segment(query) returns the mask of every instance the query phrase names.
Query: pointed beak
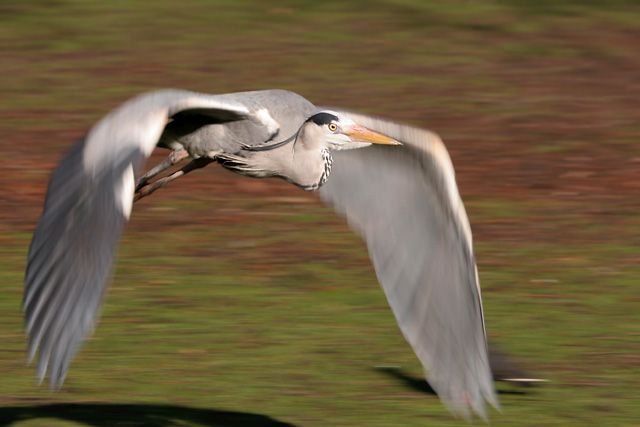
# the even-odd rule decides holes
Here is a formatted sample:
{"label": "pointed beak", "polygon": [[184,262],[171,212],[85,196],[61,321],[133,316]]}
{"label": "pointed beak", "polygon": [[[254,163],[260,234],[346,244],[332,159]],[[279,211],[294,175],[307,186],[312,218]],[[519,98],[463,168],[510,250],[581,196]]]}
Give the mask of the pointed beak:
{"label": "pointed beak", "polygon": [[384,145],[402,145],[402,143],[386,135],[356,124],[346,127],[342,132],[350,138],[354,142],[360,142]]}

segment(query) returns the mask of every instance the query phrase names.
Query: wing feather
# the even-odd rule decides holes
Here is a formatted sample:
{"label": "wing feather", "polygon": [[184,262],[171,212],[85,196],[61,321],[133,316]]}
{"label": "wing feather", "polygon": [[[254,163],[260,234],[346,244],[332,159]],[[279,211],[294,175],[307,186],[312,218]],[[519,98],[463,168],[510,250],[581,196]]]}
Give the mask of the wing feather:
{"label": "wing feather", "polygon": [[320,190],[321,197],[347,219],[351,227],[359,231],[365,239],[374,268],[401,330],[425,368],[427,380],[451,411],[468,418],[471,409],[486,419],[485,401],[498,408],[488,357],[482,305],[469,223],[458,191],[450,158],[440,138],[432,132],[382,119],[337,109],[358,123],[404,142],[402,147],[374,146],[361,149],[333,152],[333,169],[327,182]]}
{"label": "wing feather", "polygon": [[65,157],[52,176],[43,211],[29,250],[23,304],[29,341],[29,360],[32,360],[39,347],[37,367],[38,377],[41,382],[48,371],[51,388],[61,387],[72,358],[95,324],[113,265],[120,236],[131,211],[134,186],[133,171],[138,171],[157,143],[169,117],[182,111],[196,109],[200,112],[230,120],[246,119],[257,120],[254,110],[237,101],[234,95],[208,95],[176,90],[165,90],[144,94],[130,100],[108,114],[91,129],[86,138]]}

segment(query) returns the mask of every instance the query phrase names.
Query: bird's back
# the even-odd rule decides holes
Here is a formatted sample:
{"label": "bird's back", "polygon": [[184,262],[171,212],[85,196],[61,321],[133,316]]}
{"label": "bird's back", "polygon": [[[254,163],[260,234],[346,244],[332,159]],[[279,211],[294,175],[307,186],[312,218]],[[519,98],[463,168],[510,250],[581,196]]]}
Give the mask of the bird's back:
{"label": "bird's back", "polygon": [[318,110],[316,106],[298,94],[286,90],[272,89],[268,90],[235,93],[229,95],[246,106],[254,113],[255,119],[230,120],[225,117],[220,117],[196,110],[185,111],[174,116],[173,121],[167,125],[158,145],[169,149],[185,148],[193,158],[204,157],[213,157],[216,152],[237,153],[241,151],[242,146],[254,146],[269,142],[278,142],[294,135],[306,119]]}

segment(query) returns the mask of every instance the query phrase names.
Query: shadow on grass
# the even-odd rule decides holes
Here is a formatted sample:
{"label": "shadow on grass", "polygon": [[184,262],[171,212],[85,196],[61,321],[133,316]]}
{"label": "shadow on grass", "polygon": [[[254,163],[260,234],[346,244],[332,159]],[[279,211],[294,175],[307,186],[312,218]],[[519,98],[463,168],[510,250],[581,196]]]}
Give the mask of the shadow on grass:
{"label": "shadow on grass", "polygon": [[[526,394],[524,389],[530,387],[546,382],[546,380],[536,377],[523,367],[521,362],[508,355],[492,344],[489,348],[489,359],[494,381],[504,382],[519,387],[505,390],[497,390],[499,394]],[[401,367],[379,367],[374,370],[384,373],[393,378],[400,381],[410,388],[420,392],[435,395],[437,394],[426,381],[424,377],[411,377],[402,372]]]}
{"label": "shadow on grass", "polygon": [[[414,390],[419,392],[434,395],[438,395],[423,377],[415,377],[405,374],[400,368],[394,367],[381,367],[379,368],[375,368],[375,371],[382,372],[391,377],[401,382],[406,386]],[[521,395],[528,394],[521,386],[519,389],[495,390],[500,394],[512,394]]]}
{"label": "shadow on grass", "polygon": [[9,426],[20,421],[41,419],[44,425],[46,419],[56,419],[85,424],[94,427],[128,426],[165,427],[180,425],[186,423],[212,427],[258,426],[263,427],[296,427],[292,424],[278,421],[266,416],[250,413],[221,411],[209,409],[193,408],[171,405],[132,404],[85,403],[66,403],[41,405],[4,407],[0,408],[0,427]]}

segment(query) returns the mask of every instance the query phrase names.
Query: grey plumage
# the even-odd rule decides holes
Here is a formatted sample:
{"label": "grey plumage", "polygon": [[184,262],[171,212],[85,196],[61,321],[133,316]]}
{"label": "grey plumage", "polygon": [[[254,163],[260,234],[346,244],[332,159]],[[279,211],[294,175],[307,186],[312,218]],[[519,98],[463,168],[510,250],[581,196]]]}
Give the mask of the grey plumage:
{"label": "grey plumage", "polygon": [[321,197],[347,218],[351,227],[360,231],[366,241],[377,276],[404,335],[425,367],[429,383],[454,412],[469,416],[467,401],[478,414],[485,414],[484,399],[498,407],[488,360],[481,298],[467,217],[455,186],[454,177],[446,173],[451,161],[439,137],[429,131],[355,113],[347,112],[356,122],[384,133],[403,142],[403,147],[372,146],[364,150],[338,152],[334,154],[334,171],[328,181],[320,190]]}
{"label": "grey plumage", "polygon": [[[48,369],[51,387],[61,387],[72,357],[95,324],[113,266],[118,240],[129,216],[136,188],[134,178],[156,145],[178,152],[184,149],[194,161],[182,173],[215,161],[234,171],[254,177],[278,176],[305,189],[318,189],[324,201],[336,208],[365,239],[379,280],[402,331],[425,368],[428,381],[453,412],[468,417],[471,409],[486,418],[485,400],[498,407],[488,362],[482,305],[468,220],[458,192],[449,155],[437,135],[425,130],[339,109],[320,109],[293,92],[275,90],[219,95],[205,95],[175,89],[144,94],[113,110],[92,128],[85,140],[65,157],[52,177],[42,215],[30,247],[23,304],[29,337],[29,359],[33,358],[38,348],[38,376],[42,381]],[[147,185],[146,180],[138,183],[138,192]]]}

